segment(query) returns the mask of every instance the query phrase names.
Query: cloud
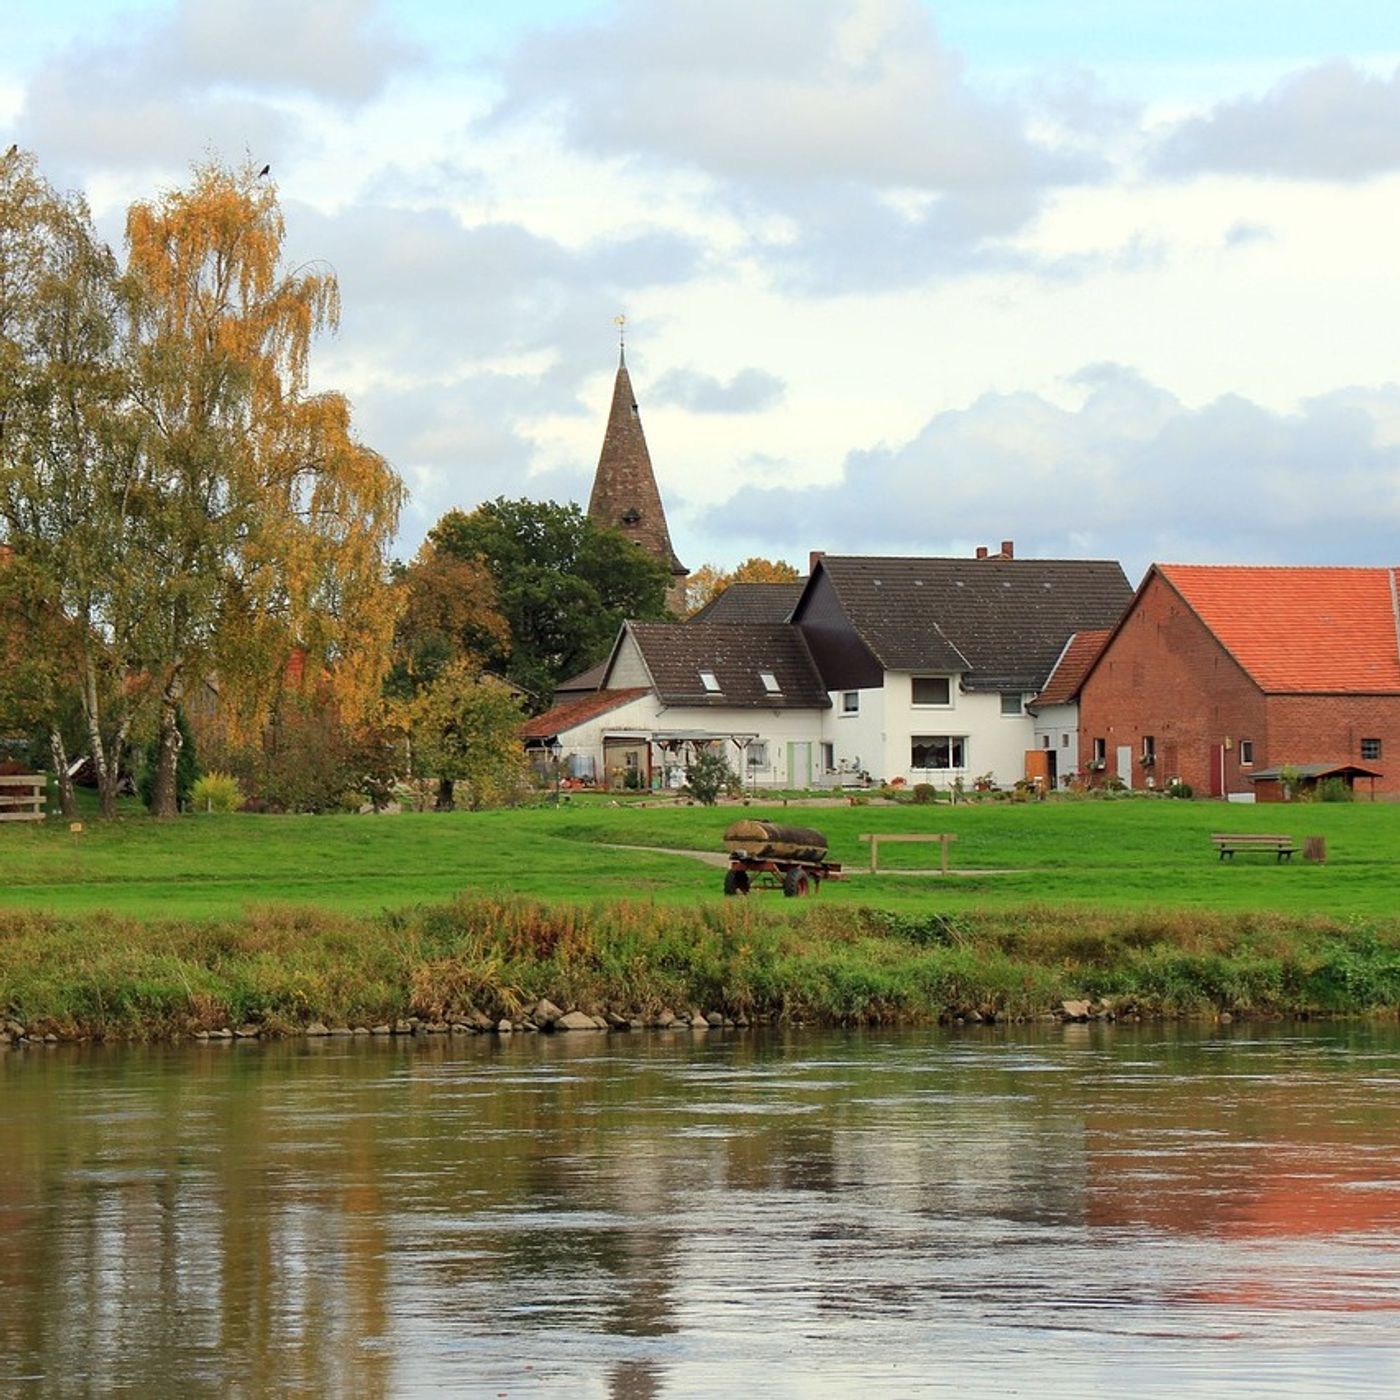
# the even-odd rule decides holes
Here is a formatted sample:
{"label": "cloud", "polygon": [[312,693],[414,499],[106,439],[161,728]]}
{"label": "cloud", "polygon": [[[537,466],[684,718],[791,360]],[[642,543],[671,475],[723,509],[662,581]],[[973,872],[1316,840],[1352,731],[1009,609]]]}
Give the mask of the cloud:
{"label": "cloud", "polygon": [[1164,136],[1149,163],[1154,172],[1170,175],[1221,173],[1347,181],[1358,181],[1400,169],[1400,67],[1387,78],[1369,73],[1338,59],[1291,74],[1260,98],[1246,97],[1220,103],[1207,114],[1181,123]]}
{"label": "cloud", "polygon": [[658,405],[673,404],[697,413],[712,414],[741,414],[762,412],[782,400],[786,386],[782,379],[758,368],[750,367],[740,370],[726,383],[715,377],[687,367],[670,370],[658,379],[648,393],[649,399]]}
{"label": "cloud", "polygon": [[[1021,554],[1117,557],[1136,575],[1153,559],[1341,563],[1394,561],[1400,529],[1400,388],[1340,391],[1308,401],[1298,413],[1277,413],[1233,394],[1193,409],[1124,366],[1097,365],[1083,370],[1070,382],[1087,393],[1079,408],[1064,409],[1033,393],[986,395],[966,409],[938,414],[908,443],[850,453],[839,482],[820,488],[745,490],[740,511],[732,501],[709,509],[700,526],[735,549],[823,548],[856,552],[960,553],[978,543],[1014,538]],[[752,535],[736,540],[735,520],[756,523]]]}
{"label": "cloud", "polygon": [[512,222],[465,225],[445,208],[408,209],[359,204],[330,215],[302,206],[288,209],[289,248],[294,244],[299,256],[323,258],[336,272],[342,290],[344,339],[373,347],[393,375],[439,375],[468,360],[539,352],[568,363],[574,352],[588,350],[576,377],[597,371],[598,347],[625,292],[682,282],[697,272],[701,251],[684,236],[652,231],[600,238],[573,249]]}
{"label": "cloud", "polygon": [[211,149],[230,159],[247,150],[260,158],[286,154],[305,139],[306,124],[287,104],[306,98],[350,107],[379,95],[393,75],[419,61],[415,50],[395,37],[380,0],[301,0],[294,6],[278,0],[181,0],[172,13],[124,19],[122,29],[78,40],[37,68],[26,90],[16,126],[25,144],[43,153],[46,164],[144,169],[187,165]]}
{"label": "cloud", "polygon": [[753,230],[777,222],[783,233],[752,236],[752,250],[826,290],[908,281],[973,266],[980,246],[1023,231],[1051,187],[1101,177],[1104,166],[1091,152],[1032,138],[1028,114],[1012,102],[989,100],[965,83],[958,58],[939,42],[926,6],[915,0],[672,0],[662,7],[643,0],[622,0],[609,18],[537,33],[522,43],[504,70],[505,92],[492,124],[543,117],[556,122],[566,143],[594,156],[704,175],[739,223]]}

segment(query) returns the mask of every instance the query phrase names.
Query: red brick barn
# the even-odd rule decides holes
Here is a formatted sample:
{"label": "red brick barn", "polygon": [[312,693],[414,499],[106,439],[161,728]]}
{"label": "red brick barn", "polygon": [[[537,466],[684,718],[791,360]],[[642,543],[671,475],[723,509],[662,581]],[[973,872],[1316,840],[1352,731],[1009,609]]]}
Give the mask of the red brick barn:
{"label": "red brick barn", "polygon": [[1360,764],[1377,772],[1376,793],[1400,793],[1400,766],[1386,762],[1400,755],[1400,571],[1389,568],[1209,566],[1154,564],[1080,686],[1080,761],[1102,760],[1105,777],[1119,776],[1132,788],[1161,787],[1178,777],[1202,796],[1249,792],[1254,769],[1305,764]]}

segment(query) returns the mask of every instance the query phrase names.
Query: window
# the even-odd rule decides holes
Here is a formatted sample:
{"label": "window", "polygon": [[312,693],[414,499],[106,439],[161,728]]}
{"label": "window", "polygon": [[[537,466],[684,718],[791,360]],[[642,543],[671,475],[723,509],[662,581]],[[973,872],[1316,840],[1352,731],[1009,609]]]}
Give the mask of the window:
{"label": "window", "polygon": [[1060,741],[1061,747],[1068,748],[1070,741],[1070,735],[1066,732],[1062,733]]}
{"label": "window", "polygon": [[770,671],[760,671],[759,676],[765,691],[769,694],[781,694],[781,688],[775,674]]}
{"label": "window", "polygon": [[1018,692],[1001,692],[1000,697],[1000,713],[1004,716],[1020,716],[1023,712],[1023,695]]}
{"label": "window", "polygon": [[1253,740],[1241,739],[1238,746],[1239,760],[1240,765],[1252,765],[1254,761]]}
{"label": "window", "polygon": [[912,678],[912,704],[917,705],[930,705],[947,706],[951,704],[951,690],[949,677],[921,677],[917,676]]}
{"label": "window", "polygon": [[747,749],[747,766],[751,769],[768,768],[769,762],[768,741],[757,740],[750,743]]}
{"label": "window", "polygon": [[1155,762],[1156,751],[1155,746],[1155,736],[1149,735],[1144,735],[1142,741],[1142,765],[1151,767]]}
{"label": "window", "polygon": [[699,680],[707,693],[718,693],[721,688],[716,674],[711,670],[699,670]]}
{"label": "window", "polygon": [[859,712],[859,691],[843,691],[842,698],[842,714],[855,714]]}
{"label": "window", "polygon": [[1360,742],[1360,755],[1362,759],[1374,761],[1380,760],[1382,756],[1382,741],[1378,738],[1363,738]]}
{"label": "window", "polygon": [[965,756],[966,736],[911,736],[911,769],[940,770],[962,769],[966,767]]}
{"label": "window", "polygon": [[1051,737],[1048,733],[1042,736],[1042,748],[1047,749],[1051,747]]}
{"label": "window", "polygon": [[1100,764],[1106,763],[1106,739],[1099,737],[1095,737],[1092,742],[1093,746],[1093,762]]}
{"label": "window", "polygon": [[824,771],[829,772],[835,772],[836,764],[834,752],[834,743],[824,742],[821,745],[821,760]]}

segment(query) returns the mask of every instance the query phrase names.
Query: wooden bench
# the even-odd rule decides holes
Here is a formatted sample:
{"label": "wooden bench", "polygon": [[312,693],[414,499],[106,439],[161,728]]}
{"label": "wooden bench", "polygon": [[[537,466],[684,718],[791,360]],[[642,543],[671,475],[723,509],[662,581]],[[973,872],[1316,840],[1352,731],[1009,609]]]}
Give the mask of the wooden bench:
{"label": "wooden bench", "polygon": [[1289,835],[1252,833],[1240,834],[1214,833],[1211,839],[1219,853],[1220,859],[1232,858],[1237,851],[1250,852],[1273,852],[1278,862],[1290,859],[1295,850],[1293,840]]}
{"label": "wooden bench", "polygon": [[870,869],[871,873],[878,873],[878,854],[881,843],[938,842],[941,846],[941,873],[947,875],[949,868],[949,843],[957,839],[956,835],[950,834],[859,834],[860,841],[869,843],[871,848]]}

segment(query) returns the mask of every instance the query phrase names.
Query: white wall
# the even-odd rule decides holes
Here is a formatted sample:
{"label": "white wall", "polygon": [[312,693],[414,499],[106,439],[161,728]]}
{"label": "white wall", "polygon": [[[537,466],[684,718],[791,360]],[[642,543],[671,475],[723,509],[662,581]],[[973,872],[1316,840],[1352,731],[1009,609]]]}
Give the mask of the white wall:
{"label": "white wall", "polygon": [[1078,717],[1077,703],[1042,707],[1033,720],[1034,734],[1033,747],[1053,750],[1056,755],[1056,770],[1058,783],[1064,787],[1070,775],[1079,770]]}
{"label": "white wall", "polygon": [[[835,745],[837,761],[858,762],[876,781],[903,778],[907,783],[928,782],[947,788],[960,776],[969,787],[974,778],[990,771],[998,784],[1007,787],[1024,776],[1025,750],[1034,745],[1033,721],[1029,715],[1003,716],[998,694],[960,692],[958,675],[950,676],[948,705],[913,704],[912,673],[887,672],[884,687],[859,691],[860,713],[848,716],[842,712],[843,692],[831,692],[833,707],[826,715],[823,736]],[[962,736],[964,766],[952,769],[914,769],[911,764],[912,739],[916,736]]]}
{"label": "white wall", "polygon": [[830,691],[832,707],[822,714],[821,739],[832,746],[836,772],[822,775],[822,782],[837,785],[844,779],[853,779],[858,772],[866,771],[876,780],[881,779],[884,762],[883,690],[875,688],[856,691],[858,709],[850,714],[843,709],[846,691]]}

